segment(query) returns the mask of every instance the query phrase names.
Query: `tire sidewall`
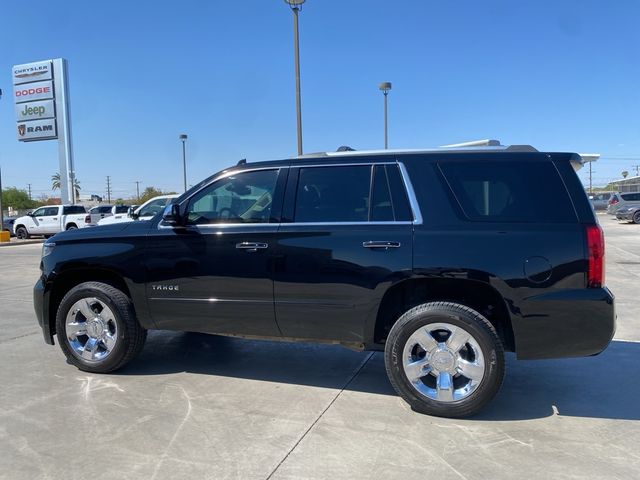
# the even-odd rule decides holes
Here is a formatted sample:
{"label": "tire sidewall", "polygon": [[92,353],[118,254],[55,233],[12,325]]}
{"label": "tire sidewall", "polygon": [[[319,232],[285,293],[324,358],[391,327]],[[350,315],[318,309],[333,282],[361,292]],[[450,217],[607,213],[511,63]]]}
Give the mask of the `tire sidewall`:
{"label": "tire sidewall", "polygon": [[[425,413],[449,417],[465,416],[479,410],[494,397],[501,385],[504,374],[504,354],[497,335],[484,325],[480,324],[473,314],[480,316],[477,312],[470,313],[450,310],[446,307],[434,307],[427,310],[419,311],[411,310],[400,318],[390,333],[385,350],[385,362],[390,379],[393,375],[392,383],[400,395],[408,401],[415,410]],[[484,357],[485,367],[484,377],[473,393],[463,399],[450,402],[439,402],[423,395],[414,388],[404,372],[402,355],[405,345],[411,335],[420,328],[433,323],[447,323],[462,328],[472,335],[480,347]]]}
{"label": "tire sidewall", "polygon": [[19,227],[16,231],[16,237],[20,239],[27,239],[28,237],[28,232],[25,227]]}
{"label": "tire sidewall", "polygon": [[[81,284],[73,289],[64,297],[59,306],[56,316],[56,330],[58,334],[58,340],[63,351],[70,362],[85,371],[100,372],[112,371],[119,364],[126,353],[127,346],[125,340],[127,334],[126,327],[126,323],[122,320],[123,313],[118,305],[109,295],[97,288],[86,286]],[[106,304],[111,310],[114,315],[117,330],[116,345],[105,360],[95,361],[89,361],[78,356],[69,343],[66,333],[66,318],[70,309],[78,300],[89,297],[98,299]]]}
{"label": "tire sidewall", "polygon": [[638,212],[635,212],[632,218],[632,222],[636,224],[640,224],[640,211],[636,211]]}

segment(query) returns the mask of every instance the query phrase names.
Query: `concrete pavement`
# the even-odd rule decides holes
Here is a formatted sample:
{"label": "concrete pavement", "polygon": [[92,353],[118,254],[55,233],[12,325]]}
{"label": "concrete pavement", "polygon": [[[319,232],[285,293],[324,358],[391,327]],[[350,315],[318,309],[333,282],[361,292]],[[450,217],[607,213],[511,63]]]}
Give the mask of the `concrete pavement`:
{"label": "concrete pavement", "polygon": [[130,365],[113,375],[90,375],[67,365],[59,348],[44,344],[32,310],[31,288],[37,277],[41,245],[25,245],[0,250],[0,443],[0,479],[179,479],[239,479],[412,478],[465,479],[548,478],[635,479],[640,471],[640,387],[637,370],[640,354],[637,287],[640,274],[640,225],[620,225],[607,216],[600,216],[607,238],[607,283],[616,295],[619,318],[615,341],[600,357],[543,361],[517,361],[510,354],[504,386],[492,404],[478,416],[465,420],[448,420],[416,414],[395,394],[386,377],[381,353],[353,352],[340,347],[253,341],[186,333],[152,332],[141,356]]}

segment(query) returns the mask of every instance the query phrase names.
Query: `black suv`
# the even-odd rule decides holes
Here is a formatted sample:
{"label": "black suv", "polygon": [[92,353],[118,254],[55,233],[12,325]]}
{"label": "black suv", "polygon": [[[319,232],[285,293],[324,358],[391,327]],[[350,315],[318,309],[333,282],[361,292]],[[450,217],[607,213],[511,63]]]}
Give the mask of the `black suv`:
{"label": "black suv", "polygon": [[579,154],[543,153],[526,146],[420,151],[341,152],[316,154],[280,161],[240,164],[214,175],[189,190],[150,222],[134,222],[60,233],[43,245],[42,276],[35,287],[35,309],[47,343],[52,344],[55,333],[69,362],[88,372],[109,372],[124,366],[142,349],[148,329],[179,330],[256,338],[335,343],[354,349],[384,350],[386,369],[393,387],[416,410],[439,416],[462,417],[478,411],[498,392],[504,376],[504,351],[516,352],[519,358],[532,359],[595,355],[608,346],[615,329],[614,297],[604,285],[604,244],[602,232],[575,171],[582,164]]}

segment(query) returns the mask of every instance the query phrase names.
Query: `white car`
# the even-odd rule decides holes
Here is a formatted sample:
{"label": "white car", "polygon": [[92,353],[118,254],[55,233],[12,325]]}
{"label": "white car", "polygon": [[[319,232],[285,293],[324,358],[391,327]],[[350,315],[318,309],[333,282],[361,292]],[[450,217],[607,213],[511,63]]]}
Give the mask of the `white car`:
{"label": "white car", "polygon": [[125,222],[129,222],[137,220],[142,221],[149,220],[154,217],[157,213],[164,211],[165,206],[170,203],[171,200],[180,196],[176,194],[172,194],[170,195],[165,195],[157,196],[149,200],[132,212],[128,213],[119,213],[102,219],[98,221],[98,226]]}

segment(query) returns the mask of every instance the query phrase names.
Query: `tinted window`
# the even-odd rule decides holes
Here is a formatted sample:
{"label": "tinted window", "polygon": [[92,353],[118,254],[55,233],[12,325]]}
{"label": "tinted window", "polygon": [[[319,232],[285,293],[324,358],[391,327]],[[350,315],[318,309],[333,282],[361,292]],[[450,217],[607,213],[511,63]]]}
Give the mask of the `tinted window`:
{"label": "tinted window", "polygon": [[54,216],[58,215],[59,209],[58,207],[49,207],[45,209],[44,208],[44,213],[41,215],[46,216]]}
{"label": "tinted window", "polygon": [[556,169],[552,163],[531,161],[527,162],[495,162],[478,160],[473,162],[450,162],[438,164],[466,216],[473,221],[499,222],[548,223],[567,223],[576,221],[576,215],[569,197]]}
{"label": "tinted window", "polygon": [[387,165],[386,169],[390,187],[394,209],[395,219],[397,221],[410,221],[414,220],[410,207],[404,183],[397,165]]}
{"label": "tinted window", "polygon": [[63,214],[67,215],[74,214],[81,214],[86,213],[86,211],[85,207],[81,206],[69,206],[63,208]]}
{"label": "tinted window", "polygon": [[115,213],[118,214],[127,213],[129,208],[127,205],[119,205],[115,207]]}
{"label": "tinted window", "polygon": [[33,211],[32,215],[36,217],[43,216],[44,216],[44,212],[46,211],[46,208],[42,207],[44,208],[39,208],[34,211]]}
{"label": "tinted window", "polygon": [[263,170],[257,171],[240,173],[218,180],[195,195],[190,199],[187,211],[187,222],[192,225],[201,224],[228,223],[268,223],[270,219],[272,203],[278,174],[278,170]]}
{"label": "tinted window", "polygon": [[627,194],[623,194],[621,195],[622,197],[625,201],[636,201],[640,200],[640,193],[631,193]]}
{"label": "tinted window", "polygon": [[371,173],[371,166],[336,166],[334,167],[317,167],[301,168],[299,173],[294,221],[299,222],[368,222]]}
{"label": "tinted window", "polygon": [[374,180],[373,181],[370,220],[373,221],[394,221],[394,210],[390,192],[389,184],[385,166],[375,166]]}

